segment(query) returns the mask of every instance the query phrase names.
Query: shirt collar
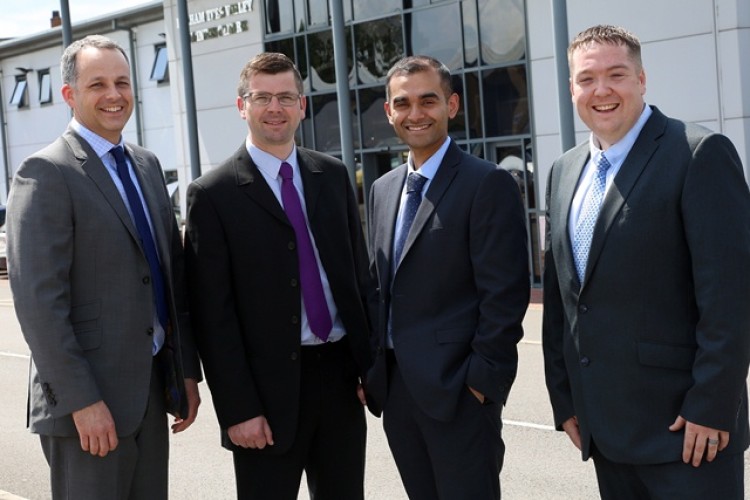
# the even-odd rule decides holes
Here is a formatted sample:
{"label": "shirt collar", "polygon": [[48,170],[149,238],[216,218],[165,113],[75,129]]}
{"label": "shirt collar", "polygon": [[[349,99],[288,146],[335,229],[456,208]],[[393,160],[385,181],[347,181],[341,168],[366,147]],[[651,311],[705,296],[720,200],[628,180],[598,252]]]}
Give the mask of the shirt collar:
{"label": "shirt collar", "polygon": [[[451,141],[450,137],[446,137],[445,141],[437,151],[426,161],[423,164],[418,170],[419,174],[429,179],[433,179],[444,157],[448,147],[450,145]],[[407,162],[408,164],[408,170],[407,174],[417,171],[414,167],[412,155],[410,151]]]}
{"label": "shirt collar", "polygon": [[72,129],[78,133],[82,138],[87,141],[99,158],[101,158],[108,154],[113,147],[118,146],[122,146],[124,150],[124,140],[121,134],[120,140],[116,145],[103,138],[90,130],[74,118],[72,118],[70,124]]}
{"label": "shirt collar", "polygon": [[290,154],[285,160],[280,160],[276,157],[262,150],[256,146],[248,139],[246,142],[246,147],[251,158],[260,171],[269,178],[277,178],[278,176],[281,163],[285,161],[291,165],[296,178],[298,170],[297,164],[296,145],[294,145]]}
{"label": "shirt collar", "polygon": [[[606,151],[606,157],[612,166],[622,163],[632,148],[646,122],[652,114],[652,108],[645,104],[643,110],[637,121],[621,140],[609,147]],[[605,153],[600,148],[598,142],[592,132],[589,141],[591,159],[596,163],[601,155]]]}

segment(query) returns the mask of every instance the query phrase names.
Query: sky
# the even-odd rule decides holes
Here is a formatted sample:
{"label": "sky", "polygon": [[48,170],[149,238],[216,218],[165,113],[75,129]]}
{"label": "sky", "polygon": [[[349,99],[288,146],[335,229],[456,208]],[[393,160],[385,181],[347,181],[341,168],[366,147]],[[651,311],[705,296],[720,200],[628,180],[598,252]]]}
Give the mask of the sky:
{"label": "sky", "polygon": [[[0,39],[29,35],[49,29],[53,10],[61,11],[60,0],[0,0]],[[117,0],[113,2],[102,0],[68,0],[68,4],[72,23],[74,25],[79,22],[130,7],[151,2],[153,0]]]}

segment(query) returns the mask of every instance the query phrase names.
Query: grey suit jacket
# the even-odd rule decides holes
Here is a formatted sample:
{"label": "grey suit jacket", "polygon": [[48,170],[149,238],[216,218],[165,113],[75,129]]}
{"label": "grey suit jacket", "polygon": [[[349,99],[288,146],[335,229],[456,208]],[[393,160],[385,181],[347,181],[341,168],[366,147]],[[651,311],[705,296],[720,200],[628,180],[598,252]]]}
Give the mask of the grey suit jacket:
{"label": "grey suit jacket", "polygon": [[698,126],[671,119],[654,109],[606,195],[594,233],[587,270],[581,286],[575,272],[567,222],[578,179],[588,159],[588,143],[572,149],[554,163],[548,186],[547,245],[545,257],[543,339],[547,382],[557,426],[577,415],[583,442],[583,459],[589,457],[592,438],[603,455],[616,462],[642,464],[680,461],[684,434],[667,430],[679,414],[692,422],[731,432],[728,453],[745,449],[748,443],[747,391],[745,385],[750,353],[750,196],[737,153],[727,138]]}
{"label": "grey suit jacket", "polygon": [[[135,432],[145,412],[152,368],[152,339],[154,305],[149,266],[139,244],[136,230],[125,205],[105,167],[88,144],[69,128],[58,140],[25,160],[15,174],[9,199],[7,228],[9,275],[17,316],[32,355],[29,408],[29,426],[34,433],[58,436],[76,436],[71,413],[103,399],[112,413],[119,436]],[[187,321],[182,289],[182,254],[180,238],[159,163],[153,154],[137,146],[127,145],[152,221],[167,288],[173,333],[169,340],[176,350],[177,370],[190,377],[199,378],[200,372]]]}
{"label": "grey suit jacket", "polygon": [[368,378],[368,392],[382,407],[387,396],[387,379],[385,354],[388,317],[391,313],[394,349],[403,378],[415,400],[426,413],[437,420],[452,421],[460,398],[469,385],[496,403],[504,403],[517,372],[517,343],[523,335],[521,323],[528,305],[529,287],[527,236],[519,189],[511,176],[493,164],[467,154],[452,142],[422,201],[406,240],[400,263],[392,275],[392,253],[395,221],[408,166],[403,165],[380,178],[372,186],[369,203],[369,235],[371,272],[379,287],[379,302],[374,308],[378,326],[375,339],[376,360]]}

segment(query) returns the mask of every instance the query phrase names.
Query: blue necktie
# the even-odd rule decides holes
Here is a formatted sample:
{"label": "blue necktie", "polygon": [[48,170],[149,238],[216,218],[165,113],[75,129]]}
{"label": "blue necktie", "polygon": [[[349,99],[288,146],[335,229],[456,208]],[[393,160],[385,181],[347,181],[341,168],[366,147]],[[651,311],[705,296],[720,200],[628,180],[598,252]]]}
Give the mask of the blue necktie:
{"label": "blue necktie", "polygon": [[281,195],[284,209],[296,235],[300,283],[305,310],[309,326],[314,335],[324,341],[327,340],[332,328],[332,321],[329,308],[326,301],[319,270],[305,218],[297,191],[293,183],[293,170],[290,164],[283,162],[278,173],[282,177]]}
{"label": "blue necktie", "polygon": [[392,266],[394,273],[399,263],[408,234],[413,223],[418,209],[422,199],[422,190],[427,180],[427,178],[416,172],[412,172],[407,179],[407,194],[402,216],[401,227],[395,246],[394,255]]}
{"label": "blue necktie", "polygon": [[575,264],[580,283],[583,283],[591,244],[594,230],[605,194],[606,178],[607,172],[611,165],[603,153],[597,163],[595,176],[591,187],[585,197],[574,234],[573,251]]}
{"label": "blue necktie", "polygon": [[168,313],[163,275],[161,270],[157,251],[141,199],[131,179],[125,155],[122,146],[116,146],[110,150],[116,161],[117,173],[123,185],[141,243],[151,271],[151,282],[155,298],[158,320],[167,333]]}

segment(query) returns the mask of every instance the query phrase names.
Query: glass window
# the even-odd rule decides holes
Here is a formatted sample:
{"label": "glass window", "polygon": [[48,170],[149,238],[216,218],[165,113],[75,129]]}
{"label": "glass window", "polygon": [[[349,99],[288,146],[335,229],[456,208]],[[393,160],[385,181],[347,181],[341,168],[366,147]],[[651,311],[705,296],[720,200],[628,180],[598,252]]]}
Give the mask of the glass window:
{"label": "glass window", "polygon": [[[293,30],[294,24],[294,15],[291,0],[265,0],[266,28],[266,33],[269,34],[285,32],[289,32]],[[300,13],[300,19],[304,19],[304,15]]]}
{"label": "glass window", "polygon": [[20,108],[28,105],[27,92],[27,82],[25,74],[24,76],[17,76],[14,90],[11,97],[10,104],[17,106]]}
{"label": "glass window", "polygon": [[407,9],[415,7],[425,6],[430,4],[430,0],[403,0],[404,8],[405,9]]}
{"label": "glass window", "polygon": [[465,1],[461,3],[463,14],[463,29],[464,51],[464,61],[465,67],[472,67],[478,65],[479,53],[478,31],[477,16],[477,9],[475,1]]}
{"label": "glass window", "polygon": [[[313,91],[322,90],[334,90],[336,85],[335,68],[335,60],[332,34],[331,30],[328,30],[308,35],[308,44],[309,54],[311,87]],[[352,72],[351,44],[347,43],[347,72],[350,76]],[[350,40],[350,28],[347,26],[345,35],[346,41]]]}
{"label": "glass window", "polygon": [[432,56],[440,61],[453,71],[463,66],[461,17],[458,2],[438,7],[416,11],[405,16],[407,54],[422,54]]}
{"label": "glass window", "polygon": [[480,94],[479,89],[479,78],[477,72],[471,72],[464,75],[465,81],[464,94],[462,97],[462,107],[466,115],[469,134],[469,138],[475,139],[483,137],[483,131]]}
{"label": "glass window", "polygon": [[48,69],[38,71],[39,79],[39,100],[40,104],[52,103],[51,75]]}
{"label": "glass window", "polygon": [[161,83],[169,80],[168,67],[168,57],[167,48],[165,45],[155,46],[155,56],[151,71],[150,80]]}
{"label": "glass window", "polygon": [[373,17],[378,17],[393,12],[398,11],[401,7],[401,0],[353,0],[354,19],[361,20]]}
{"label": "glass window", "polygon": [[392,127],[388,121],[384,108],[385,98],[385,91],[383,86],[364,89],[359,91],[363,142],[363,147],[368,148],[373,148],[391,145],[398,144],[399,142]]}
{"label": "glass window", "polygon": [[394,16],[387,18],[355,25],[354,29],[358,75],[359,82],[363,84],[375,83],[383,80],[391,66],[404,56],[401,16]]}
{"label": "glass window", "polygon": [[484,100],[485,133],[487,137],[524,134],[529,133],[529,116],[526,79],[526,69],[524,64],[503,68],[482,72],[482,80]]}
{"label": "glass window", "polygon": [[452,78],[453,91],[459,95],[459,111],[453,119],[449,121],[449,126],[448,131],[450,136],[455,139],[466,139],[466,127],[465,122],[466,118],[464,102],[463,81],[461,75],[454,75]]}
{"label": "glass window", "polygon": [[295,28],[296,32],[304,32],[307,26],[305,12],[305,4],[307,0],[293,0],[294,4],[294,8]]}
{"label": "glass window", "polygon": [[307,5],[309,13],[309,22],[310,26],[321,25],[328,25],[329,18],[328,7],[328,1],[312,0],[307,0]]}
{"label": "glass window", "polygon": [[482,59],[485,64],[499,64],[523,59],[525,54],[525,24],[523,0],[478,0],[478,13],[481,42],[481,51]]}
{"label": "glass window", "polygon": [[322,151],[340,150],[340,128],[338,116],[338,104],[336,94],[330,94],[318,95],[312,97],[313,107],[312,114],[315,124],[315,149]]}
{"label": "glass window", "polygon": [[265,46],[265,50],[269,52],[275,52],[284,54],[294,60],[295,59],[294,44],[294,38],[287,38],[285,39],[275,40],[266,42]]}

